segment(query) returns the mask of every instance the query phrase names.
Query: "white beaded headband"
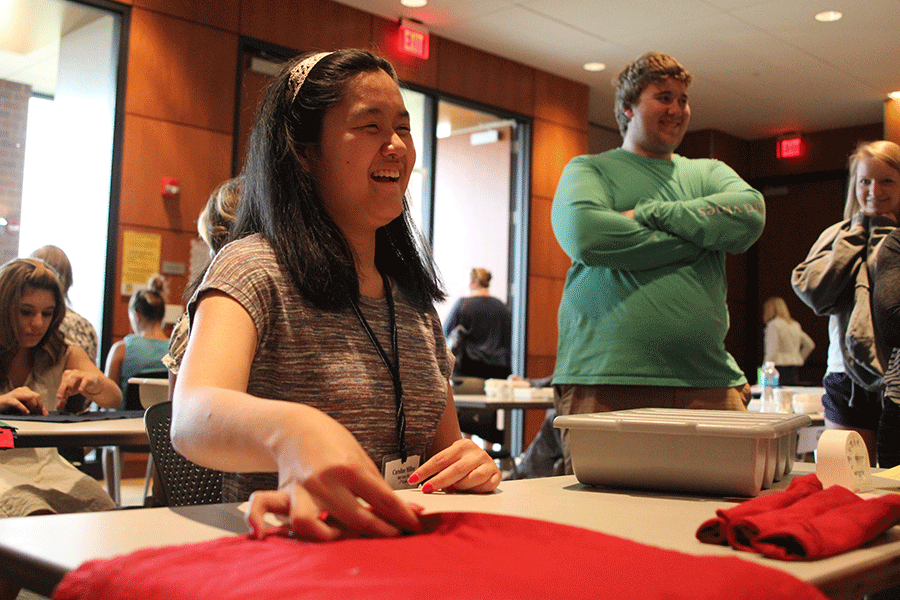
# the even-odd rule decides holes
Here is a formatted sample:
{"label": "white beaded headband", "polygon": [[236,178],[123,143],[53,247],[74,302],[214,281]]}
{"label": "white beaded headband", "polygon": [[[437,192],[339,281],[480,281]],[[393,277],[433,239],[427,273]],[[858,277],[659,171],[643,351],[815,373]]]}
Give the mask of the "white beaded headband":
{"label": "white beaded headband", "polygon": [[302,61],[291,70],[289,77],[291,83],[294,88],[292,96],[292,103],[295,99],[303,83],[314,66],[323,58],[332,52],[318,53],[307,58]]}

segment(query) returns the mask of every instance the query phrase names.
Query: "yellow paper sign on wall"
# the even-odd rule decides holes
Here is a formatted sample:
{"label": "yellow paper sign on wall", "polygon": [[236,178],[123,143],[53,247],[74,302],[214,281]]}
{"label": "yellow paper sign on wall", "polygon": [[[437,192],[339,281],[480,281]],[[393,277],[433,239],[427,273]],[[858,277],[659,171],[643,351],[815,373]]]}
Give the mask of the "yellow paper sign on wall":
{"label": "yellow paper sign on wall", "polygon": [[129,296],[139,289],[145,289],[150,276],[159,272],[161,257],[161,235],[131,231],[123,231],[123,256],[121,290],[121,294]]}

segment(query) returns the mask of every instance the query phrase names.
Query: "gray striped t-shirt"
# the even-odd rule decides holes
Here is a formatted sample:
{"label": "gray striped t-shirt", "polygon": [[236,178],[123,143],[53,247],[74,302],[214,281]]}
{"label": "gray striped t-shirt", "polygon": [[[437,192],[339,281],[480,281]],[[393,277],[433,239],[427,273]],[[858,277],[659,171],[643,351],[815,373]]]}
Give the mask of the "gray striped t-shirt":
{"label": "gray striped t-shirt", "polygon": [[[324,312],[304,300],[280,268],[269,244],[257,234],[228,244],[216,256],[188,309],[192,315],[202,292],[214,289],[229,295],[246,309],[256,326],[258,341],[247,392],[255,396],[303,403],[322,410],[349,429],[379,468],[384,456],[398,453],[394,389],[389,371],[351,308]],[[406,440],[408,452],[426,457],[445,407],[452,357],[447,349],[438,315],[432,307],[424,313],[412,306],[395,285],[393,289],[398,335],[399,359],[406,419]],[[256,489],[276,489],[277,477],[273,474],[225,474],[224,501],[244,501]],[[360,309],[386,351],[390,354],[389,315],[386,299],[360,298]]]}

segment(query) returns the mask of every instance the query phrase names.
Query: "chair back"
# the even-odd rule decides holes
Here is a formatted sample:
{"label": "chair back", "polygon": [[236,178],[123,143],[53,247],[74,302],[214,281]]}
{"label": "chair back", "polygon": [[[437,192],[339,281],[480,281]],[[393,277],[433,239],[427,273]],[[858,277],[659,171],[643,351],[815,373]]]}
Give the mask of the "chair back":
{"label": "chair back", "polygon": [[[144,410],[140,398],[140,387],[137,383],[132,384],[129,380],[124,391],[123,400],[120,410]],[[168,379],[168,370],[164,368],[142,371],[128,379],[141,378]]]}
{"label": "chair back", "polygon": [[162,505],[179,506],[222,503],[222,472],[199,466],[177,453],[172,446],[170,435],[172,403],[167,401],[149,407],[145,412],[144,421],[148,436],[152,455],[162,489],[157,499]]}

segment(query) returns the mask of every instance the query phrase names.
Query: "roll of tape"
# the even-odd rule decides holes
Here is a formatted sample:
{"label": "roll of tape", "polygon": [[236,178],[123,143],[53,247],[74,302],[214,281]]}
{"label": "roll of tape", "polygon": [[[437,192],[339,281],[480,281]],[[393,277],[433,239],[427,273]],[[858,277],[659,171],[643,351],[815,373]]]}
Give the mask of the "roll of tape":
{"label": "roll of tape", "polygon": [[823,486],[840,485],[856,492],[867,492],[873,490],[868,452],[864,441],[857,431],[828,429],[824,431],[819,439],[816,450],[816,473]]}

